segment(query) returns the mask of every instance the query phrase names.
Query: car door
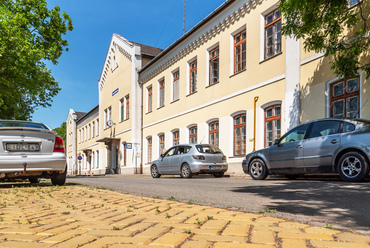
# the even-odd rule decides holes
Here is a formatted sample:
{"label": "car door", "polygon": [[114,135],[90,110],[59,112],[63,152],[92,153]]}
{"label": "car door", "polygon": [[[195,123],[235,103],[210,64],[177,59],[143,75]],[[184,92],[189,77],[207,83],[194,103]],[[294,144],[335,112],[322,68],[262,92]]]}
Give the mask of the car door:
{"label": "car door", "polygon": [[183,162],[183,157],[185,153],[186,155],[186,150],[185,146],[178,146],[178,148],[172,156],[171,158],[171,162],[170,173],[173,174],[179,174],[181,169],[181,166]]}
{"label": "car door", "polygon": [[158,166],[161,174],[168,174],[170,173],[172,169],[171,167],[172,167],[171,163],[172,157],[175,152],[177,147],[175,146],[166,151],[162,156],[161,154],[161,160]]}
{"label": "car door", "polygon": [[303,150],[305,141],[305,137],[310,124],[305,124],[295,128],[282,137],[279,141],[279,143],[269,148],[269,162],[270,170],[274,173],[300,173],[304,173],[304,165]]}
{"label": "car door", "polygon": [[341,122],[337,120],[325,120],[312,123],[307,139],[305,140],[304,151],[304,164],[306,172],[328,172],[332,171],[331,165],[332,157],[335,152],[338,148],[340,144],[341,140],[340,130],[341,128]]}

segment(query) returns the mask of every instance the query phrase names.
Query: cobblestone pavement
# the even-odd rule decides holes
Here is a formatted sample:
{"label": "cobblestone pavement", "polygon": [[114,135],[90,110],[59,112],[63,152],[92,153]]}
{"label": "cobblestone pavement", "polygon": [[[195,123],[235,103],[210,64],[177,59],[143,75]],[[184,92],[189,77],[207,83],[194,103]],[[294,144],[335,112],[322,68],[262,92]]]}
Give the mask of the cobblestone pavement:
{"label": "cobblestone pavement", "polygon": [[334,247],[370,247],[370,236],[356,234],[349,231],[340,231],[332,229],[329,225],[325,227],[317,227],[272,217],[266,214],[254,214],[228,210],[224,209],[179,202],[172,198],[166,199],[149,198],[119,193],[106,189],[83,186],[70,186],[56,187],[47,185],[24,187],[10,187],[0,183],[0,247],[20,247],[24,248],[41,247],[81,247],[85,248],[106,247],[217,247],[259,247],[263,248]]}

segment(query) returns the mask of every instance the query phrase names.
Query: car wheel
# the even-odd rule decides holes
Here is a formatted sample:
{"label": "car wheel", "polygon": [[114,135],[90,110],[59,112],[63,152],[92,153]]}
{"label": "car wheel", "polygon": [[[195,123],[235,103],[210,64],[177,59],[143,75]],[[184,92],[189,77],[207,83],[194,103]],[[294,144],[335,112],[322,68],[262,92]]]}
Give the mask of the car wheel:
{"label": "car wheel", "polygon": [[252,160],[249,166],[249,173],[251,177],[255,180],[264,180],[268,175],[267,167],[266,166],[264,162],[260,159],[257,158]]}
{"label": "car wheel", "polygon": [[30,178],[28,179],[31,184],[36,184],[40,182],[40,178]]}
{"label": "car wheel", "polygon": [[64,185],[66,181],[67,168],[66,167],[64,172],[53,177],[51,179],[52,184],[55,186],[57,185],[60,186]]}
{"label": "car wheel", "polygon": [[369,171],[369,167],[363,155],[357,152],[348,152],[343,155],[340,159],[338,163],[338,170],[340,175],[343,180],[350,182],[357,182],[361,181],[368,175]]}
{"label": "car wheel", "polygon": [[212,175],[216,178],[219,178],[224,176],[224,172],[220,172],[219,173],[215,173]]}
{"label": "car wheel", "polygon": [[189,165],[185,163],[185,164],[182,165],[181,170],[181,177],[184,178],[191,178],[193,174],[192,173],[191,169]]}
{"label": "car wheel", "polygon": [[162,175],[160,175],[158,169],[156,165],[152,165],[151,168],[151,174],[153,178],[158,178]]}

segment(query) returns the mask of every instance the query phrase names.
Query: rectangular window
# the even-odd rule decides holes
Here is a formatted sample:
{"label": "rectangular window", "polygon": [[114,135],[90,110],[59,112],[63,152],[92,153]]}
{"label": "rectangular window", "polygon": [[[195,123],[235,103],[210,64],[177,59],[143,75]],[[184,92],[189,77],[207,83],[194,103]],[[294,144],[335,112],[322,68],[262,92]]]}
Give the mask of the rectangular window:
{"label": "rectangular window", "polygon": [[220,122],[216,121],[209,124],[209,138],[210,144],[214,145],[218,147],[219,147],[219,123]]}
{"label": "rectangular window", "polygon": [[197,90],[197,59],[189,64],[190,74],[190,81],[189,90],[189,94],[192,94],[196,92]]}
{"label": "rectangular window", "polygon": [[179,145],[179,131],[174,131],[173,134],[173,145],[176,146],[174,145]]}
{"label": "rectangular window", "polygon": [[209,56],[209,70],[210,75],[209,80],[210,78],[209,85],[212,85],[218,82],[219,80],[219,47],[216,48],[210,51]]}
{"label": "rectangular window", "polygon": [[179,100],[179,71],[177,71],[173,73],[173,101]]}
{"label": "rectangular window", "polygon": [[281,52],[281,46],[282,48],[281,39],[281,19],[282,21],[281,13],[279,9],[278,9],[265,16],[265,59],[269,58]]}
{"label": "rectangular window", "polygon": [[330,117],[339,117],[360,118],[360,110],[359,103],[360,105],[359,86],[359,77],[355,78],[352,78],[336,82],[331,85],[330,104]]}
{"label": "rectangular window", "polygon": [[165,144],[164,134],[163,134],[159,136],[159,154],[162,154],[164,152]]}
{"label": "rectangular window", "polygon": [[81,142],[81,130],[79,130],[79,145]]}
{"label": "rectangular window", "polygon": [[148,113],[152,112],[152,86],[150,86],[147,88],[148,96]]}
{"label": "rectangular window", "polygon": [[246,115],[244,114],[242,114],[235,117],[234,118],[234,155],[242,155],[246,154]]}
{"label": "rectangular window", "polygon": [[108,128],[107,127],[108,115],[108,111],[106,108],[104,111],[104,129]]}
{"label": "rectangular window", "polygon": [[93,122],[92,125],[92,138],[96,137],[95,136],[95,122]]}
{"label": "rectangular window", "polygon": [[147,139],[148,145],[148,163],[151,163],[152,161],[152,139],[151,137]]}
{"label": "rectangular window", "polygon": [[125,107],[124,103],[124,99],[122,98],[120,101],[120,120],[121,122],[124,121],[124,116],[125,118],[124,111],[124,107]]}
{"label": "rectangular window", "polygon": [[159,102],[159,107],[163,107],[164,106],[165,96],[165,82],[166,81],[162,80],[160,81],[159,82],[159,97],[160,95]]}
{"label": "rectangular window", "polygon": [[129,100],[129,96],[128,94],[125,98],[126,104],[126,119],[129,119],[129,111],[130,113],[129,108],[130,104]]}
{"label": "rectangular window", "polygon": [[243,31],[234,36],[234,73],[237,73],[241,71],[246,69],[246,30]]}
{"label": "rectangular window", "polygon": [[99,136],[99,119],[97,119],[96,122],[96,136]]}
{"label": "rectangular window", "polygon": [[91,124],[89,124],[88,127],[88,138],[90,141],[91,137]]}
{"label": "rectangular window", "polygon": [[192,144],[196,144],[197,142],[197,127],[195,126],[190,128],[189,129],[189,143]]}
{"label": "rectangular window", "polygon": [[281,105],[275,105],[265,109],[265,147],[269,147],[272,146],[275,139],[279,139],[281,135]]}

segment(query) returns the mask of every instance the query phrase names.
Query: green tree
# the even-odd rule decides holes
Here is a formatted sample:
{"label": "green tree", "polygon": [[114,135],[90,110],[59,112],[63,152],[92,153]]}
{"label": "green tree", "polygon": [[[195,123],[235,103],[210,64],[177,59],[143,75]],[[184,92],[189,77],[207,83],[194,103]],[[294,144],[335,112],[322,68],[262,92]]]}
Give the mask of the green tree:
{"label": "green tree", "polygon": [[350,7],[348,0],[317,0],[313,1],[307,0],[280,0],[280,9],[284,16],[286,21],[283,25],[282,30],[283,34],[297,38],[303,38],[305,51],[325,52],[325,56],[329,58],[331,62],[331,68],[336,75],[340,77],[350,77],[358,74],[358,70],[364,70],[367,74],[368,79],[370,76],[370,57],[369,50],[370,46],[369,27],[370,27],[369,16],[370,12],[369,1],[365,0],[360,0],[357,5]]}
{"label": "green tree", "polygon": [[67,146],[66,141],[67,143],[66,136],[66,122],[63,122],[61,126],[53,129],[52,130],[58,134],[64,141],[65,142],[65,146]]}
{"label": "green tree", "polygon": [[36,107],[44,107],[51,106],[52,99],[60,90],[58,83],[51,75],[51,71],[46,68],[45,62],[49,61],[56,65],[59,58],[64,50],[68,51],[68,42],[61,37],[67,32],[73,30],[72,22],[69,16],[65,13],[61,14],[58,6],[48,10],[46,0],[1,0],[0,3],[0,112],[0,118],[7,119],[14,119],[30,120]]}

